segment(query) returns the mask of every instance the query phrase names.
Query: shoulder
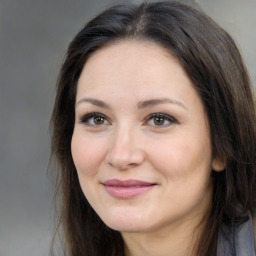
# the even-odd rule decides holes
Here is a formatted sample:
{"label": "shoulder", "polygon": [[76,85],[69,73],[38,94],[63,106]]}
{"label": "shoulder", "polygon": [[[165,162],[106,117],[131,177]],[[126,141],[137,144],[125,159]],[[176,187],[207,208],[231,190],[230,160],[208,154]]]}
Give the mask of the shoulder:
{"label": "shoulder", "polygon": [[249,212],[248,219],[244,222],[239,224],[231,223],[222,223],[222,225],[218,237],[217,255],[220,256],[235,255],[240,256],[245,255],[256,256],[255,252],[256,244],[256,216],[250,213]]}
{"label": "shoulder", "polygon": [[255,212],[252,219],[253,221],[253,228],[254,242],[254,246],[256,250],[256,214]]}

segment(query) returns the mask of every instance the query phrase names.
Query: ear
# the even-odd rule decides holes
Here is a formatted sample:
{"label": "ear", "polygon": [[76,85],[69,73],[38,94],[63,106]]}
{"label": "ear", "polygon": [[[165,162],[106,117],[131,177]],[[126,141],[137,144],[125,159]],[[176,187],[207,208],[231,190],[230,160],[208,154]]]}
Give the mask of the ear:
{"label": "ear", "polygon": [[215,157],[212,162],[212,170],[217,171],[215,172],[220,172],[224,170],[226,166],[226,160],[224,159],[218,158],[220,157]]}

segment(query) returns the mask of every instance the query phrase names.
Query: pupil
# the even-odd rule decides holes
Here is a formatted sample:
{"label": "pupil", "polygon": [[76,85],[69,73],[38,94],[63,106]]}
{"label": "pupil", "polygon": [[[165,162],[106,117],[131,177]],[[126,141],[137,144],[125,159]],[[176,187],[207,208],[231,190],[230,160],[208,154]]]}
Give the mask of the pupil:
{"label": "pupil", "polygon": [[155,124],[158,125],[162,125],[164,123],[164,119],[160,117],[156,117],[154,121]]}
{"label": "pupil", "polygon": [[96,124],[103,124],[104,122],[103,118],[99,116],[97,117],[95,117],[94,120]]}

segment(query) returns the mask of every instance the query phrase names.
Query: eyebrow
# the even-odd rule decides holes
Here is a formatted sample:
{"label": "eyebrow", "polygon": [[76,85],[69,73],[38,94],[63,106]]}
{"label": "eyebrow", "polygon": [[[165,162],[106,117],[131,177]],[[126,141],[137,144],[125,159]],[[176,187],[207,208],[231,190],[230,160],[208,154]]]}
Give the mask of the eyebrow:
{"label": "eyebrow", "polygon": [[168,103],[175,104],[185,109],[188,109],[185,106],[185,105],[178,101],[173,99],[167,98],[162,98],[158,99],[159,98],[155,99],[152,99],[144,101],[142,101],[138,103],[138,107],[139,109],[149,107],[156,105]]}
{"label": "eyebrow", "polygon": [[[152,99],[144,101],[140,101],[137,105],[139,109],[145,108],[157,105],[169,103],[171,104],[175,104],[185,109],[188,109],[182,103],[176,100],[168,98],[155,98],[157,99]],[[91,98],[82,98],[76,103],[76,107],[77,106],[84,102],[90,103],[96,106],[109,109],[111,108],[109,104],[108,104],[103,101],[97,99]]]}
{"label": "eyebrow", "polygon": [[79,100],[76,104],[76,106],[80,105],[81,103],[86,102],[90,103],[96,106],[98,106],[104,108],[110,109],[110,105],[106,103],[103,101],[97,99],[91,98],[83,98]]}

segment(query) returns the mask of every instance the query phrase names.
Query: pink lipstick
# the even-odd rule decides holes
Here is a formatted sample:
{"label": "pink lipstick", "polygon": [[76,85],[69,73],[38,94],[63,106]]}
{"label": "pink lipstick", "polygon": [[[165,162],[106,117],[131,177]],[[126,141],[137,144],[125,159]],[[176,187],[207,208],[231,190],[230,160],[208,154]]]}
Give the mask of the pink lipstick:
{"label": "pink lipstick", "polygon": [[121,199],[127,199],[136,197],[141,195],[147,192],[157,185],[155,183],[151,183],[138,180],[127,180],[123,181],[116,179],[112,179],[104,182],[103,183],[107,192],[112,196]]}

